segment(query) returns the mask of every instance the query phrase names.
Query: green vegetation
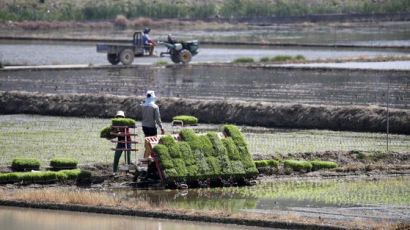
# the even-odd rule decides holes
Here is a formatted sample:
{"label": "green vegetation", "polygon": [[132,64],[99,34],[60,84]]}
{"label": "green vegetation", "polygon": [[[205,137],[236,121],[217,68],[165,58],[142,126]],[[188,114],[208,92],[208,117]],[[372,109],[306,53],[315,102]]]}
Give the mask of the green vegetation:
{"label": "green vegetation", "polygon": [[177,181],[193,181],[197,179],[208,179],[215,180],[221,177],[227,179],[231,177],[239,178],[244,176],[249,177],[256,176],[258,172],[247,149],[246,144],[240,131],[234,126],[225,125],[224,128],[226,133],[232,137],[220,139],[217,133],[211,131],[205,135],[196,135],[192,129],[181,129],[180,136],[185,141],[176,143],[172,136],[165,136],[161,138],[160,143],[153,148],[156,155],[165,180],[168,182]]}
{"label": "green vegetation", "polygon": [[77,180],[83,180],[91,178],[91,172],[85,170],[76,169],[72,170],[63,170],[55,172],[55,171],[30,172],[10,173],[0,173],[0,183],[4,184],[9,183],[21,183],[25,184],[38,183],[47,183],[59,181],[62,182]]}
{"label": "green vegetation", "polygon": [[113,118],[112,121],[112,126],[120,126],[135,127],[136,123],[136,121],[130,118]]}
{"label": "green vegetation", "polygon": [[282,61],[293,60],[293,57],[289,55],[278,55],[274,57],[270,60],[273,61]]}
{"label": "green vegetation", "polygon": [[0,61],[0,69],[4,68],[4,65],[2,61]]}
{"label": "green vegetation", "polygon": [[314,171],[322,169],[327,169],[336,168],[339,166],[336,163],[328,161],[312,161],[308,162],[312,165],[312,171]]}
{"label": "green vegetation", "polygon": [[166,61],[160,60],[162,61],[155,62],[154,65],[165,65],[170,64]]}
{"label": "green vegetation", "polygon": [[237,58],[232,61],[234,63],[253,63],[254,61],[254,59],[250,57],[239,57],[241,58]]}
{"label": "green vegetation", "polygon": [[183,121],[184,124],[189,124],[194,125],[198,123],[198,118],[197,118],[193,116],[184,115],[180,115],[178,116],[174,116],[173,119],[174,121],[177,120]]}
{"label": "green vegetation", "polygon": [[311,171],[312,169],[312,164],[309,162],[305,161],[289,160],[285,160],[284,163],[284,167],[286,168],[290,168],[294,171]]}
{"label": "green vegetation", "polygon": [[259,59],[259,62],[267,62],[271,59],[268,57],[263,57]]}
{"label": "green vegetation", "polygon": [[104,138],[109,140],[114,138],[117,136],[112,135],[111,132],[118,132],[118,129],[117,128],[113,128],[110,126],[108,126],[104,128],[100,131],[100,138]]}
{"label": "green vegetation", "polygon": [[294,59],[297,60],[305,60],[306,59],[304,55],[299,54],[295,56]]}
{"label": "green vegetation", "polygon": [[325,1],[299,0],[281,0],[275,1],[263,0],[259,1],[243,0],[213,1],[170,1],[161,0],[157,1],[151,0],[130,0],[106,1],[88,0],[84,1],[76,0],[43,1],[17,0],[7,4],[3,4],[0,8],[0,22],[29,20],[34,21],[38,20],[49,21],[73,21],[96,20],[113,20],[119,15],[123,15],[127,18],[149,17],[150,18],[190,18],[195,19],[212,18],[218,15],[224,18],[233,18],[257,16],[302,16],[307,15],[345,13],[345,14],[362,13],[370,14],[379,13],[405,13],[410,11],[410,4],[408,0],[390,0],[373,2],[368,0]]}
{"label": "green vegetation", "polygon": [[57,159],[52,159],[50,162],[50,166],[54,168],[60,169],[64,168],[65,169],[73,169],[77,167],[78,161],[74,159],[70,158],[55,158]]}
{"label": "green vegetation", "polygon": [[278,168],[279,162],[277,160],[271,159],[269,160],[264,160],[256,161],[254,162],[257,169],[258,168],[266,168],[264,167]]}
{"label": "green vegetation", "polygon": [[31,158],[17,158],[12,161],[12,169],[15,171],[21,171],[34,170],[38,170],[40,167],[41,163],[37,159]]}

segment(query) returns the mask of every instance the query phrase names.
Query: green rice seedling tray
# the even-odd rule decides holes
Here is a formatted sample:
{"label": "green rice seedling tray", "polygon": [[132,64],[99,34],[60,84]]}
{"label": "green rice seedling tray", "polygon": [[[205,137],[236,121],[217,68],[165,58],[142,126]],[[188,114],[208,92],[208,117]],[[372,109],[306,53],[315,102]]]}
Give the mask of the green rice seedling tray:
{"label": "green rice seedling tray", "polygon": [[213,132],[196,134],[191,128],[185,128],[181,129],[180,133],[166,136],[149,137],[145,138],[146,145],[149,147],[150,155],[155,163],[161,182],[167,185],[178,182],[182,182],[191,183],[200,180],[212,181],[225,180],[236,181],[256,178],[259,173],[248,150],[247,145],[241,133],[237,127],[232,125],[224,125],[224,132],[217,133]]}

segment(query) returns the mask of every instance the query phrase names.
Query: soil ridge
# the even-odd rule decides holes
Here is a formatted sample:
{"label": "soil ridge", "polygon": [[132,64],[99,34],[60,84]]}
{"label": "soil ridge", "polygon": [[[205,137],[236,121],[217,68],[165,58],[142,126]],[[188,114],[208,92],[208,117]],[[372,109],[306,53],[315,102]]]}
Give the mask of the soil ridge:
{"label": "soil ridge", "polygon": [[[157,99],[163,121],[171,122],[174,116],[185,114],[197,117],[200,123],[231,124],[280,128],[313,129],[322,129],[344,131],[386,132],[386,125],[387,108],[374,106],[341,106],[294,104],[283,104],[267,102],[249,102],[237,100],[205,100],[173,98],[164,98]],[[21,91],[0,91],[0,114],[34,114],[60,116],[67,116],[113,118],[115,110],[125,110],[129,117],[141,121],[141,109],[139,105],[143,102],[144,98],[139,96],[125,96],[82,94],[54,94],[32,93]],[[389,113],[390,119],[390,133],[403,134],[410,134],[410,110],[400,109],[390,109]]]}

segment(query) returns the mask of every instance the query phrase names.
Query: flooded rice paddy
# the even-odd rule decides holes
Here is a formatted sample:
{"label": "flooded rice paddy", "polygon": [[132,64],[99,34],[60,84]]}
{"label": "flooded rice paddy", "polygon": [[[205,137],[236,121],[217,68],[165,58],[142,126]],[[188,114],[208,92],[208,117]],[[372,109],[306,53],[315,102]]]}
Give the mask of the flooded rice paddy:
{"label": "flooded rice paddy", "polygon": [[31,209],[27,208],[5,207],[0,205],[0,223],[2,223],[2,229],[13,230],[29,229],[32,230],[53,230],[57,229],[62,230],[93,230],[97,229],[101,230],[124,229],[155,230],[173,230],[177,229],[192,230],[227,230],[231,229],[250,230],[255,230],[259,228],[234,225],[227,225],[217,224],[167,220],[137,217],[108,215],[103,214],[83,213],[64,211]]}
{"label": "flooded rice paddy", "polygon": [[233,66],[204,65],[184,66],[180,65],[166,67],[144,66],[137,66],[125,68],[69,69],[50,69],[29,71],[25,70],[0,71],[0,90],[5,91],[17,90],[22,91],[59,94],[106,94],[131,96],[136,95],[144,95],[147,89],[155,90],[158,97],[174,97],[200,99],[230,99],[250,101],[261,101],[285,103],[319,104],[340,106],[347,105],[370,105],[387,106],[387,95],[389,95],[389,106],[393,108],[409,109],[410,103],[410,80],[408,71],[390,71],[329,70],[270,68],[250,68]]}
{"label": "flooded rice paddy", "polygon": [[[0,165],[9,165],[15,157],[40,159],[45,166],[52,158],[76,158],[81,164],[95,162],[112,162],[113,153],[111,150],[113,143],[99,137],[99,131],[110,124],[110,119],[62,117],[31,115],[0,115],[0,153]],[[269,129],[239,126],[243,130],[243,134],[251,153],[264,155],[269,154],[287,154],[309,152],[340,151],[386,151],[386,135],[379,133],[343,132],[314,130],[295,130]],[[410,136],[404,135],[389,135],[389,147],[390,151],[406,152],[410,151]],[[219,131],[221,125],[201,124],[196,129],[203,132],[212,131]],[[166,134],[170,134],[176,130],[168,123],[164,123]],[[133,161],[142,156],[142,143],[135,147],[141,151],[137,152],[138,157],[132,156]],[[137,131],[139,144],[143,142],[143,134],[140,127]],[[137,121],[137,127],[141,126]]]}
{"label": "flooded rice paddy", "polygon": [[398,221],[408,221],[410,217],[410,177],[393,177],[395,178],[364,179],[346,180],[280,181],[262,183],[255,186],[214,188],[210,189],[166,190],[154,190],[114,189],[102,192],[107,193],[131,203],[140,200],[148,200],[155,206],[165,204],[174,208],[205,210],[223,210],[234,213],[241,212],[280,214],[293,212],[303,217],[334,219],[353,219],[357,218]]}
{"label": "flooded rice paddy", "polygon": [[[0,40],[0,60],[4,63],[14,65],[51,65],[74,64],[105,65],[110,65],[105,54],[96,52],[96,43],[86,43],[39,41],[22,41]],[[229,62],[240,57],[251,57],[257,60],[263,57],[273,57],[279,55],[292,55],[290,56],[303,55],[306,59],[333,58],[356,58],[362,56],[367,56],[371,57],[378,56],[396,56],[409,55],[410,51],[401,49],[373,49],[333,48],[285,47],[238,46],[220,46],[200,45],[199,54],[193,57],[192,62]],[[134,63],[155,63],[161,61],[172,63],[169,57],[141,57],[134,59]],[[157,47],[155,50],[158,56],[162,52],[167,50],[163,47]]]}

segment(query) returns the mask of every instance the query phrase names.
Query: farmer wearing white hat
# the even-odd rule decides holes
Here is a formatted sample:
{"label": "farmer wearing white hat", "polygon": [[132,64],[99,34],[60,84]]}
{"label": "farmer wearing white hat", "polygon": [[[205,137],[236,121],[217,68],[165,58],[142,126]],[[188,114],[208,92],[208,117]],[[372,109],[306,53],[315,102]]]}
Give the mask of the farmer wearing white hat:
{"label": "farmer wearing white hat", "polygon": [[146,93],[146,98],[145,103],[141,104],[142,114],[142,126],[144,134],[146,137],[151,136],[156,136],[157,134],[157,129],[156,124],[160,127],[162,136],[164,133],[164,129],[162,125],[159,109],[158,105],[155,104],[156,97],[155,96],[155,92],[150,90],[149,89]]}
{"label": "farmer wearing white hat", "polygon": [[[127,146],[125,146],[125,136],[118,136],[118,142],[116,148],[117,149],[131,149],[131,138],[128,134],[127,137],[127,141],[126,142]],[[115,153],[114,157],[113,170],[114,177],[118,170],[118,166],[120,158],[122,154],[123,150],[116,150]],[[115,118],[125,118],[125,113],[122,111],[117,111]],[[131,151],[127,150],[126,152],[127,156],[127,163],[130,164],[131,164]],[[121,128],[120,127],[119,132],[129,134],[130,133],[128,128]]]}

